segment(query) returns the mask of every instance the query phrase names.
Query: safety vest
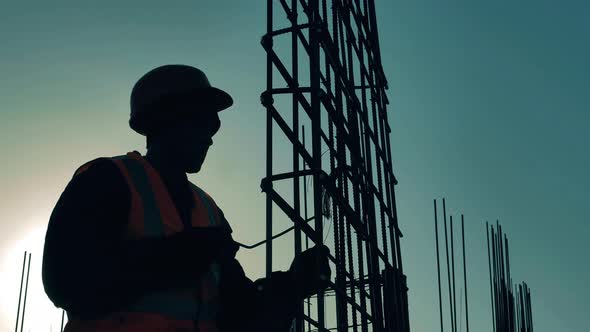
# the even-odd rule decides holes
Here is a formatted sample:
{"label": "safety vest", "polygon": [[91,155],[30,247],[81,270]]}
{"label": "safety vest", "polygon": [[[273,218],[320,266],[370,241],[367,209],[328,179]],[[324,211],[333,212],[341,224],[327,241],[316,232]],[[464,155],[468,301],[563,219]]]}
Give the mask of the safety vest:
{"label": "safety vest", "polygon": [[[124,309],[110,314],[103,319],[85,320],[70,317],[64,332],[176,332],[182,331],[217,332],[216,319],[218,309],[219,265],[214,262],[206,273],[189,289],[179,289],[156,292],[145,295]],[[131,206],[128,218],[127,234],[130,238],[155,237],[165,237],[181,231],[186,228],[177,211],[163,181],[155,169],[136,150],[123,155],[110,158],[117,166],[127,183],[131,197]],[[214,201],[207,193],[189,181],[192,191],[195,204],[191,212],[191,227],[227,227],[231,230],[225,219],[221,217]],[[80,167],[75,174],[79,174],[90,167],[92,161]]]}

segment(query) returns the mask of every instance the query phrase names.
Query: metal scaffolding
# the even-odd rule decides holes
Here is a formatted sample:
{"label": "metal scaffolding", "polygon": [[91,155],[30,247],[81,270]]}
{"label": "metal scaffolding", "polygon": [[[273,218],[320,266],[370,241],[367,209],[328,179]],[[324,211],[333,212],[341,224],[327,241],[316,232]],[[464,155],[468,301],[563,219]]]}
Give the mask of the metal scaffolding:
{"label": "metal scaffolding", "polygon": [[[335,277],[329,289],[301,305],[294,327],[295,332],[316,330],[321,331],[409,331],[406,277],[403,273],[400,245],[401,232],[398,226],[394,187],[398,183],[393,173],[387,109],[388,101],[385,91],[388,87],[381,62],[374,0],[267,0],[267,31],[260,42],[267,54],[266,71],[266,88],[260,99],[266,111],[266,175],[260,186],[266,194],[266,270],[268,277],[273,269],[273,227],[281,217],[293,225],[294,254],[298,254],[311,243],[327,245],[331,251],[330,259]],[[280,208],[281,216],[273,216],[274,205]],[[334,224],[328,231],[324,230],[325,220]]]}

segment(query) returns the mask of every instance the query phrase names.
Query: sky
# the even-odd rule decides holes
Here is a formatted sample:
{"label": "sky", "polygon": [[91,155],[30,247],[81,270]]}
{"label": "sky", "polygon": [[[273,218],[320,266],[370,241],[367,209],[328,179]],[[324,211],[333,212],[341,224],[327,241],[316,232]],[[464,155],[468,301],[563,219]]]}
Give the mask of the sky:
{"label": "sky", "polygon": [[[446,197],[448,214],[465,215],[470,323],[471,331],[491,331],[491,322],[485,222],[499,220],[509,237],[512,273],[516,281],[526,281],[532,292],[533,317],[536,331],[586,331],[586,313],[590,306],[588,254],[590,232],[585,203],[590,191],[589,115],[588,110],[590,44],[588,40],[590,5],[587,1],[427,1],[376,0],[383,66],[389,82],[389,114],[394,172],[399,182],[396,191],[404,267],[408,279],[411,331],[438,331],[439,321],[432,199]],[[242,243],[256,243],[264,237],[265,197],[260,191],[260,180],[265,174],[265,115],[258,99],[265,86],[265,54],[258,41],[265,31],[265,1],[168,1],[106,1],[90,4],[73,1],[2,2],[0,13],[0,149],[2,158],[0,215],[0,329],[14,328],[23,250],[33,252],[24,331],[59,330],[60,311],[53,307],[42,291],[40,268],[44,234],[50,213],[77,166],[97,157],[119,155],[132,150],[145,152],[144,139],[127,128],[130,89],[143,72],[165,63],[186,63],[203,69],[212,83],[233,95],[235,106],[220,114],[222,125],[200,173],[188,177],[210,193],[219,204],[234,229],[234,237]],[[264,276],[264,248],[237,253],[249,277],[253,279]],[[293,258],[288,243],[279,243],[272,268],[285,271]]]}

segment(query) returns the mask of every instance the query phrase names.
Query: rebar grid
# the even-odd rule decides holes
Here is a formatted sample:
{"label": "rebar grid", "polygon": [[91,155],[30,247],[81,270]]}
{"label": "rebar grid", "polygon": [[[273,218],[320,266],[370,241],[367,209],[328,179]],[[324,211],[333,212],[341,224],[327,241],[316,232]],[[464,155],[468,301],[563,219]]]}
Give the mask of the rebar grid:
{"label": "rebar grid", "polygon": [[[294,254],[302,251],[302,241],[329,245],[334,278],[329,289],[313,298],[315,313],[311,313],[311,301],[301,304],[294,328],[295,332],[315,330],[359,331],[409,331],[406,279],[403,270],[399,240],[403,236],[398,226],[394,189],[397,181],[393,173],[387,111],[388,100],[385,91],[388,87],[381,63],[374,0],[267,0],[267,33],[262,37],[261,44],[267,54],[266,72],[267,82],[260,99],[267,113],[266,175],[260,186],[266,194],[266,276],[272,272],[273,242],[273,206],[278,206],[283,214],[294,224]],[[325,219],[332,220],[333,238],[328,240],[328,232],[323,231]],[[291,154],[284,156],[276,151],[281,141],[286,143]],[[283,25],[275,29],[275,18],[279,22],[276,11],[286,15]],[[285,180],[292,180],[289,191],[280,191]],[[328,294],[334,294],[335,304],[326,303]],[[283,158],[292,158],[292,163],[282,164]],[[311,181],[310,195],[307,191],[307,181]],[[312,211],[308,218],[308,197]],[[305,125],[312,129],[305,133]],[[306,133],[310,138],[306,144]]]}

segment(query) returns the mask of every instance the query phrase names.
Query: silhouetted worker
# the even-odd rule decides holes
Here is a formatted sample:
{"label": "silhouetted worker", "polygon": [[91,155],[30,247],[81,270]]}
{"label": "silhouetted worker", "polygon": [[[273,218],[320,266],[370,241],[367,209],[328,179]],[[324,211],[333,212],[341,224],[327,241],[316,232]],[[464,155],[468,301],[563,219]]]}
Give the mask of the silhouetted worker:
{"label": "silhouetted worker", "polygon": [[232,106],[233,100],[227,93],[211,86],[203,71],[184,65],[166,65],[153,69],[137,81],[131,94],[130,128],[147,137],[147,154],[143,157],[137,150],[120,156],[98,158],[84,164],[77,169],[58,201],[50,218],[45,241],[42,276],[46,293],[55,305],[65,309],[69,315],[65,332],[149,332],[196,331],[203,332],[226,331],[287,331],[302,299],[328,287],[325,281],[331,274],[326,255],[328,250],[325,246],[316,246],[295,257],[288,271],[276,271],[268,278],[251,281],[235,258],[238,246],[231,236],[232,230],[221,210],[206,192],[188,180],[186,173],[199,172],[215,133],[221,128],[218,112]]}

